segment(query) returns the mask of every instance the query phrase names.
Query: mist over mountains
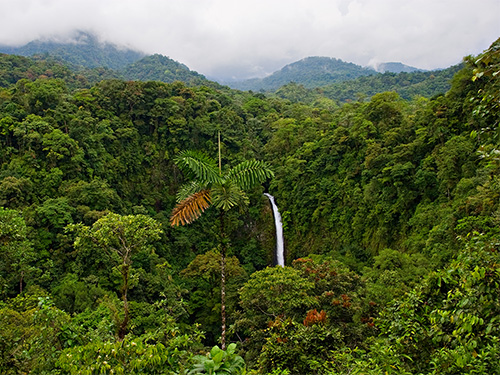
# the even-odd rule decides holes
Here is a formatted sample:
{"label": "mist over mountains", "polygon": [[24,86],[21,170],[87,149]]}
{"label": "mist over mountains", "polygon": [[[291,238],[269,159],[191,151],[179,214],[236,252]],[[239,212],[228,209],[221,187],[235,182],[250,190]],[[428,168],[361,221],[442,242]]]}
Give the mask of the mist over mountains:
{"label": "mist over mountains", "polygon": [[67,39],[35,40],[18,47],[0,46],[0,53],[13,54],[28,57],[35,55],[48,55],[77,67],[93,68],[104,67],[117,70],[122,69],[146,56],[147,55],[142,52],[105,42],[100,41],[96,35],[89,33],[78,31],[71,38]]}
{"label": "mist over mountains", "polygon": [[421,72],[425,71],[425,70],[406,65],[400,62],[388,62],[386,63],[382,63],[376,64],[374,69],[378,72],[381,73],[390,72],[395,73],[399,73],[403,72],[408,73],[417,72]]}
{"label": "mist over mountains", "polygon": [[[78,31],[69,39],[34,40],[20,47],[0,46],[0,53],[13,54],[27,57],[35,55],[47,55],[78,68],[97,68],[102,67],[116,70],[122,74],[124,79],[155,80],[170,82],[178,80],[188,83],[195,83],[206,78],[202,74],[190,70],[186,65],[161,55],[146,56],[143,52],[101,41],[96,35],[82,31]],[[381,72],[395,72],[393,73],[422,71],[418,69],[396,62],[378,64],[375,69],[361,66],[330,57],[307,57],[299,61],[287,65],[267,77],[244,80],[225,81],[219,77],[210,77],[210,79],[229,86],[235,89],[261,91],[273,91],[291,82],[302,84],[307,88],[319,87]]]}

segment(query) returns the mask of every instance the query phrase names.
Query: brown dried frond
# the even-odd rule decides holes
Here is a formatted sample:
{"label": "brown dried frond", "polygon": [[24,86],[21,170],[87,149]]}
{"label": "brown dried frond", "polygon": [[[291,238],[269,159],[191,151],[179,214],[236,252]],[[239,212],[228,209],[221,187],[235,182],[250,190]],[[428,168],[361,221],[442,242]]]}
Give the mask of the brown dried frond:
{"label": "brown dried frond", "polygon": [[173,210],[170,219],[171,226],[175,226],[189,224],[202,215],[200,214],[206,210],[211,204],[210,190],[205,189],[191,195],[177,204]]}

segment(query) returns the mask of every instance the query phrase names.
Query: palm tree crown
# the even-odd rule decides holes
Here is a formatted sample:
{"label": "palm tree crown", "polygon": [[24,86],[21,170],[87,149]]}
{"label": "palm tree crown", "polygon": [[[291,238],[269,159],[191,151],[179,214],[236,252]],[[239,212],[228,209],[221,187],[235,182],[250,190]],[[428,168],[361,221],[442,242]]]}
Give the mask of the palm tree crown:
{"label": "palm tree crown", "polygon": [[244,206],[248,204],[248,198],[244,190],[275,176],[266,162],[255,160],[243,161],[223,174],[215,161],[200,151],[183,151],[176,157],[175,162],[190,181],[182,186],[177,194],[177,204],[171,214],[170,222],[172,226],[184,225],[195,221],[206,209],[212,205],[219,209],[226,211],[236,206]]}

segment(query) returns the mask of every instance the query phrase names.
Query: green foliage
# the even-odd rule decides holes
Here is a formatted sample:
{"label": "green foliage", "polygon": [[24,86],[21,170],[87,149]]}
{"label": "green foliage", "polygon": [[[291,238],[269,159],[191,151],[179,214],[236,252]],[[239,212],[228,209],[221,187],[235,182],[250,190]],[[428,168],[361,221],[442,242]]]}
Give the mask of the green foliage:
{"label": "green foliage", "polygon": [[274,176],[272,171],[266,162],[254,160],[243,161],[223,174],[218,168],[214,160],[203,153],[195,151],[183,151],[176,158],[176,163],[181,169],[186,171],[189,177],[193,178],[195,182],[188,182],[179,192],[177,196],[178,204],[174,209],[171,218],[172,225],[176,225],[190,223],[199,217],[200,213],[206,209],[212,203],[216,208],[227,211],[236,206],[244,206],[248,203],[248,199],[244,191],[257,184],[261,183]]}
{"label": "green foliage", "polygon": [[55,364],[59,351],[68,346],[74,344],[74,340],[76,327],[72,326],[69,315],[55,307],[50,297],[41,296],[39,292],[33,290],[32,294],[20,295],[9,301],[6,307],[2,307],[0,313],[0,371],[5,374],[35,373],[42,374],[51,374],[55,368]]}
{"label": "green foliage", "polygon": [[116,252],[122,259],[125,264],[130,264],[133,254],[141,250],[150,242],[158,239],[161,232],[159,224],[153,219],[144,215],[131,215],[123,216],[113,213],[109,213],[95,222],[92,227],[88,227],[81,225],[74,225],[68,226],[68,230],[76,230],[78,234],[74,244],[76,248],[83,246],[90,241],[105,251],[112,252]]}
{"label": "green foliage", "polygon": [[0,207],[0,294],[2,297],[15,295],[18,292],[22,292],[24,284],[31,284],[31,276],[36,273],[36,268],[33,266],[36,256],[27,237],[27,229],[25,221],[18,211],[7,209]]}
{"label": "green foliage", "polygon": [[192,86],[206,82],[205,77],[200,74],[193,71],[190,71],[188,67],[165,56],[157,54],[145,57],[140,60],[127,65],[123,70],[123,74],[128,80],[157,81],[171,83],[177,81],[181,81]]}
{"label": "green foliage", "polygon": [[32,59],[25,57],[4,54],[0,53],[0,87],[8,87],[14,84],[18,81],[24,79],[34,80],[40,78],[62,78],[71,81],[73,75],[68,67],[52,59]]}
{"label": "green foliage", "polygon": [[471,99],[475,104],[474,115],[481,120],[485,127],[481,129],[481,132],[492,136],[498,142],[499,108],[500,62],[500,39],[497,39],[489,48],[477,57],[475,61],[471,62],[473,69],[473,75],[472,80],[478,83],[480,87],[476,94]]}
{"label": "green foliage", "polygon": [[396,92],[402,97],[409,100],[417,96],[429,98],[446,93],[451,87],[450,82],[452,77],[464,66],[460,64],[443,70],[426,72],[396,73],[392,73],[388,72],[381,74],[360,77],[346,82],[330,84],[321,88],[321,95],[333,100],[341,102],[348,102],[357,100],[361,97],[369,98],[378,93],[390,91]]}
{"label": "green foliage", "polygon": [[197,151],[185,150],[187,151],[182,151],[176,156],[175,161],[181,170],[186,174],[188,179],[193,179],[203,181],[204,184],[221,183],[222,181],[216,162],[205,154],[201,152]]}
{"label": "green foliage", "polygon": [[426,276],[430,270],[430,265],[428,260],[424,255],[419,253],[413,254],[402,253],[398,251],[390,249],[384,249],[378,255],[374,257],[373,264],[370,268],[366,267],[363,273],[366,283],[370,300],[384,306],[395,298],[401,297],[412,289],[421,282],[422,277]]}
{"label": "green foliage", "polygon": [[[417,287],[401,300],[395,303],[383,313],[377,323],[383,336],[371,347],[371,352],[375,353],[381,350],[390,350],[394,359],[406,371],[412,373],[453,374],[498,373],[497,359],[500,327],[498,318],[500,306],[497,299],[500,283],[498,238],[488,239],[480,236],[471,238],[455,260],[446,269],[432,274],[424,280],[421,286]],[[383,368],[388,359],[379,357],[376,367]]]}
{"label": "green foliage", "polygon": [[[372,320],[364,316],[360,304],[361,281],[359,276],[348,270],[338,262],[322,259],[307,259],[294,260],[293,268],[277,267],[255,272],[240,291],[242,311],[241,317],[236,323],[236,328],[242,329],[240,333],[248,335],[246,344],[248,361],[257,364],[261,373],[268,373],[279,368],[288,371],[292,374],[328,374],[334,367],[335,351],[347,346],[354,348],[362,342],[362,336],[373,335]],[[261,349],[258,353],[255,347]]]}
{"label": "green foliage", "polygon": [[123,318],[119,324],[118,335],[119,339],[123,340],[127,331],[129,320],[128,291],[130,287],[133,257],[136,253],[146,250],[147,245],[151,242],[158,239],[162,231],[159,224],[153,219],[144,215],[131,215],[123,216],[113,213],[109,213],[95,222],[92,227],[88,227],[81,224],[67,226],[68,230],[73,230],[77,231],[77,236],[75,240],[74,245],[77,250],[81,249],[85,250],[90,248],[95,251],[102,251],[107,252],[116,263],[115,264],[121,275],[122,280],[121,285],[121,295],[123,303]]}
{"label": "green foliage", "polygon": [[206,356],[195,356],[193,359],[194,363],[191,369],[188,373],[189,375],[198,374],[216,375],[227,374],[242,375],[246,373],[246,366],[242,357],[236,354],[236,344],[232,343],[228,345],[227,350],[221,350],[218,346],[214,346]]}
{"label": "green foliage", "polygon": [[57,367],[69,374],[162,374],[166,375],[185,374],[190,364],[192,355],[186,350],[192,346],[191,338],[186,335],[181,335],[166,342],[160,342],[151,337],[139,337],[127,339],[121,342],[90,342],[85,345],[71,348],[64,350],[58,358]]}
{"label": "green foliage", "polygon": [[[498,356],[498,247],[500,191],[498,145],[498,41],[479,56],[466,58],[446,90],[453,70],[399,75],[379,74],[344,83],[341,91],[354,101],[341,106],[328,98],[335,90],[309,90],[299,84],[289,84],[272,97],[212,85],[189,87],[182,83],[121,81],[107,69],[74,72],[46,58],[0,57],[0,131],[0,353],[1,373],[65,373],[55,362],[89,370],[100,347],[115,348],[116,334],[126,342],[141,342],[142,350],[116,364],[130,372],[148,354],[159,355],[144,371],[181,371],[179,367],[167,367],[164,358],[176,358],[186,372],[202,338],[197,323],[207,332],[203,343],[212,348],[221,332],[218,314],[226,306],[229,338],[241,340],[241,354],[254,373],[495,373],[494,359]],[[275,196],[284,220],[287,265],[285,269],[266,269],[273,261],[274,228],[267,200],[262,195],[261,183]],[[168,224],[177,199],[191,198],[193,212],[207,209],[193,225],[174,229]],[[214,140],[221,131],[221,165],[200,153],[216,155],[219,145]],[[161,73],[162,58],[149,59],[151,69]],[[60,358],[63,350],[73,351],[79,363]],[[186,334],[194,346],[171,341]],[[227,303],[218,293],[226,281]],[[370,84],[374,90],[357,96]],[[176,346],[186,357],[175,357]],[[460,238],[473,238],[468,245]],[[63,231],[68,225],[77,231]]]}
{"label": "green foliage", "polygon": [[259,370],[263,373],[270,373],[274,370],[279,369],[287,369],[289,374],[329,374],[333,366],[334,351],[338,348],[342,346],[341,334],[338,330],[332,329],[324,324],[315,324],[311,326],[306,326],[288,319],[284,321],[278,321],[269,328],[270,332],[262,348],[262,352],[259,358]]}
{"label": "green foliage", "polygon": [[304,316],[307,308],[315,304],[314,299],[309,296],[309,292],[313,289],[313,283],[303,278],[298,271],[289,267],[270,267],[252,274],[249,280],[242,288],[240,292],[241,298],[241,305],[248,316],[248,322],[252,324],[252,327],[261,327],[265,326],[268,320],[273,320],[279,317],[284,318],[288,316],[298,318]]}
{"label": "green foliage", "polygon": [[[193,260],[180,274],[185,281],[189,290],[187,297],[188,304],[191,311],[191,319],[199,323],[204,327],[205,335],[208,340],[218,337],[220,334],[219,318],[220,314],[220,302],[218,297],[221,293],[221,256],[220,251],[213,249],[204,254],[197,255]],[[225,262],[226,288],[226,309],[230,324],[232,323],[234,314],[237,309],[238,295],[238,290],[247,277],[245,272],[236,256],[228,256]]]}
{"label": "green foliage", "polygon": [[151,345],[146,344],[138,339],[134,339],[121,342],[93,342],[86,345],[70,349],[63,352],[57,364],[64,371],[69,374],[109,374],[113,373],[120,374],[174,374],[175,372],[169,370],[170,365],[174,365],[175,361],[167,350],[163,344]]}
{"label": "green foliage", "polygon": [[95,284],[95,278],[90,277],[80,280],[76,274],[68,273],[65,277],[60,280],[60,284],[53,288],[54,301],[59,308],[71,314],[78,312],[79,313],[84,311],[87,309],[92,309],[96,308],[100,299],[106,295],[106,291],[102,288]]}

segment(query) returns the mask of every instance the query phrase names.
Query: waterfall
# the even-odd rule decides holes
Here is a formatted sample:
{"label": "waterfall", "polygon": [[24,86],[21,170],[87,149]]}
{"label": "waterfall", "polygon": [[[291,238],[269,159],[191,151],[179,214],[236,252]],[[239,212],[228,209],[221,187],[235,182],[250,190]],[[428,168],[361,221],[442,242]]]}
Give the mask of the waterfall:
{"label": "waterfall", "polygon": [[278,265],[284,267],[285,263],[284,258],[284,246],[283,229],[282,225],[281,216],[275,203],[274,197],[268,193],[264,193],[265,196],[267,196],[272,206],[275,223],[276,233],[276,259]]}

